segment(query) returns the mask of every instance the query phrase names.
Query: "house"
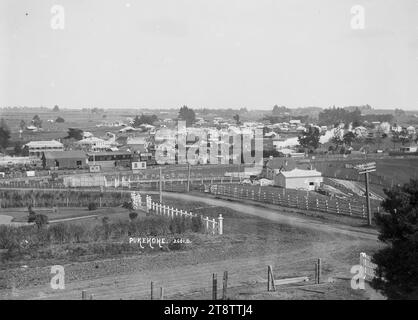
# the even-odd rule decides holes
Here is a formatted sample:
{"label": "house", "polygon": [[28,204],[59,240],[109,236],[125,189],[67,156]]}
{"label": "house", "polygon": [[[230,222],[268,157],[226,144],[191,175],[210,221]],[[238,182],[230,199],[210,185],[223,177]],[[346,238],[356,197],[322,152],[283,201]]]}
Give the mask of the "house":
{"label": "house", "polygon": [[32,141],[26,144],[25,147],[28,148],[29,154],[29,156],[34,156],[40,158],[41,158],[44,152],[53,151],[64,151],[64,147],[63,144],[55,140],[50,140],[52,141]]}
{"label": "house", "polygon": [[302,170],[297,168],[290,171],[282,171],[274,177],[274,185],[284,188],[290,189],[313,190],[318,189],[323,181],[321,172],[314,170]]}
{"label": "house", "polygon": [[417,132],[416,131],[415,127],[411,126],[408,126],[406,129],[406,130],[409,135],[413,135]]}
{"label": "house", "polygon": [[133,152],[140,153],[147,153],[148,151],[147,149],[149,144],[148,139],[146,136],[142,136],[138,137],[128,137],[126,142],[126,146]]}
{"label": "house", "polygon": [[265,178],[269,179],[273,179],[276,174],[281,171],[285,171],[292,170],[296,168],[296,162],[292,159],[287,158],[283,157],[280,157],[276,158],[270,159],[266,162],[265,166],[265,170],[264,174]]}
{"label": "house", "polygon": [[400,147],[400,152],[407,153],[413,153],[418,152],[418,147],[416,146],[404,146]]}
{"label": "house", "polygon": [[88,167],[87,162],[87,156],[85,152],[76,150],[78,151],[48,151],[43,153],[42,158],[42,165],[44,169],[56,168],[61,169],[84,169]]}
{"label": "house", "polygon": [[90,151],[104,151],[108,150],[116,145],[116,142],[111,140],[106,140],[95,137],[90,137],[81,140],[77,142],[77,145],[80,146],[83,150]]}

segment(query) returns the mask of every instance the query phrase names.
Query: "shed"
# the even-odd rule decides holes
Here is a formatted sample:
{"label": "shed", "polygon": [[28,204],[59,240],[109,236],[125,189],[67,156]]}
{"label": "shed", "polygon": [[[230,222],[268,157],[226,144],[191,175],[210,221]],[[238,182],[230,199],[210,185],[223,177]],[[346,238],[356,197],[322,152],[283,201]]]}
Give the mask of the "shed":
{"label": "shed", "polygon": [[313,190],[317,189],[323,181],[321,172],[314,170],[304,170],[296,168],[290,171],[282,171],[275,175],[274,180],[274,185],[284,188],[292,189]]}
{"label": "shed", "polygon": [[43,153],[42,158],[42,163],[44,168],[51,168],[55,167],[61,169],[82,169],[87,168],[87,156],[85,152],[81,151],[49,151]]}

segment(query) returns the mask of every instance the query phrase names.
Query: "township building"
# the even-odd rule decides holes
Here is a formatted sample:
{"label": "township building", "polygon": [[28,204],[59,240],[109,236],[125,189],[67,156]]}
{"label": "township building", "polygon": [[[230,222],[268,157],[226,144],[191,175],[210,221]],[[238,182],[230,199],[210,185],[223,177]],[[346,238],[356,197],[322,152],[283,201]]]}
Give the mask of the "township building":
{"label": "township building", "polygon": [[131,168],[131,163],[133,159],[133,153],[126,151],[117,151],[115,152],[96,152],[87,154],[88,160],[88,165],[100,166],[101,169],[109,169],[119,167],[124,167]]}
{"label": "township building", "polygon": [[42,164],[44,169],[84,169],[88,167],[87,156],[85,152],[81,151],[48,151],[43,153],[42,158]]}
{"label": "township building", "polygon": [[304,170],[296,168],[290,171],[282,171],[274,177],[274,185],[284,188],[293,189],[310,190],[314,190],[320,187],[323,180],[321,172],[314,170]]}
{"label": "township building", "polygon": [[264,177],[268,179],[274,179],[275,176],[282,171],[287,171],[295,169],[297,166],[295,160],[290,158],[284,157],[277,157],[268,160],[265,165],[264,172]]}
{"label": "township building", "polygon": [[34,156],[40,158],[41,158],[44,152],[55,151],[64,151],[64,148],[63,144],[55,140],[50,140],[52,141],[32,141],[26,144],[25,147],[27,147],[29,152],[29,156]]}

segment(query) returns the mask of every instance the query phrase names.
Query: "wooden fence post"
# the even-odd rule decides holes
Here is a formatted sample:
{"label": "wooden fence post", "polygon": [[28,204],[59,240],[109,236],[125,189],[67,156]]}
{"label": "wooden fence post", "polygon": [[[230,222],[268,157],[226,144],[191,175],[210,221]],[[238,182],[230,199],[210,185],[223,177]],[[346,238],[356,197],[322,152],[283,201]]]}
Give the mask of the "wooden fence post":
{"label": "wooden fence post", "polygon": [[222,298],[224,300],[226,300],[227,296],[227,289],[228,275],[228,271],[224,271],[223,279],[223,283]]}
{"label": "wooden fence post", "polygon": [[164,289],[162,286],[160,289],[160,300],[164,300]]}
{"label": "wooden fence post", "polygon": [[150,297],[152,301],[154,297],[153,293],[154,289],[154,285],[152,281],[151,280],[150,290],[151,288]]}
{"label": "wooden fence post", "polygon": [[272,268],[269,264],[268,267],[268,271],[267,269],[268,274],[267,281],[267,291],[276,291],[274,280],[274,277]]}
{"label": "wooden fence post", "polygon": [[82,290],[82,300],[87,300],[87,294],[86,290]]}
{"label": "wooden fence post", "polygon": [[317,284],[319,284],[321,280],[322,266],[321,260],[322,259],[318,258],[317,263]]}
{"label": "wooden fence post", "polygon": [[217,300],[217,274],[214,273],[213,275],[212,282],[212,300]]}

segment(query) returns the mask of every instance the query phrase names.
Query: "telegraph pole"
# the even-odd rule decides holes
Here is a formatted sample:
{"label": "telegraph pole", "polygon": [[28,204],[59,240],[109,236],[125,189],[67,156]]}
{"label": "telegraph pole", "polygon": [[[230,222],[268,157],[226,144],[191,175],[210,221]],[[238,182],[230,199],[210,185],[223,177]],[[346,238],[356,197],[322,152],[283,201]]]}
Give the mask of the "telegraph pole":
{"label": "telegraph pole", "polygon": [[190,192],[190,178],[191,172],[190,163],[188,163],[188,170],[187,185],[187,192]]}
{"label": "telegraph pole", "polygon": [[366,194],[367,209],[368,219],[368,224],[370,227],[372,223],[371,210],[370,202],[369,191],[369,172],[366,172],[365,175]]}
{"label": "telegraph pole", "polygon": [[162,168],[160,164],[159,171],[159,199],[161,205],[162,203]]}
{"label": "telegraph pole", "polygon": [[376,171],[376,165],[375,161],[370,163],[362,164],[355,166],[355,169],[359,170],[359,174],[363,174],[365,175],[366,195],[367,215],[368,222],[368,226],[372,226],[372,221],[371,210],[369,192],[369,173],[372,172]]}

